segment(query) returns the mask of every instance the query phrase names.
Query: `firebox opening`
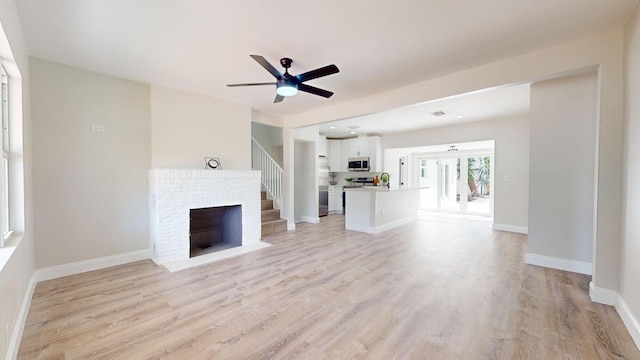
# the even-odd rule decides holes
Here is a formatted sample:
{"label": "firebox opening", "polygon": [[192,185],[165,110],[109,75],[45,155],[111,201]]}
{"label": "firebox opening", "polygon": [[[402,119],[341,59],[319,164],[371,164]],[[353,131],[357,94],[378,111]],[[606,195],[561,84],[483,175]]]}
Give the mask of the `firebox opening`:
{"label": "firebox opening", "polygon": [[241,205],[235,205],[231,206],[225,206],[194,209],[190,209],[190,257],[201,255],[224,250],[242,245],[242,214]]}

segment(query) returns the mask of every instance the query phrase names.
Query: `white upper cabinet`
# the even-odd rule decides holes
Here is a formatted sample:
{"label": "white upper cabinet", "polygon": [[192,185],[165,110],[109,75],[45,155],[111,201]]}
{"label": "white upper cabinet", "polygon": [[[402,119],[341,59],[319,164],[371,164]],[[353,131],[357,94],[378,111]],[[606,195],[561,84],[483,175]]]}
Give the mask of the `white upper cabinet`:
{"label": "white upper cabinet", "polygon": [[326,152],[329,159],[329,171],[336,172],[348,172],[348,159],[351,157],[370,157],[370,172],[378,172],[382,171],[382,166],[381,145],[379,136],[362,136],[354,139],[337,140],[333,139],[327,140],[327,148]]}
{"label": "white upper cabinet", "polygon": [[329,171],[334,172],[344,172],[342,165],[342,140],[335,140],[329,139],[331,140],[327,140],[328,153],[329,161]]}
{"label": "white upper cabinet", "polygon": [[370,136],[369,139],[370,172],[379,172],[383,171],[382,166],[381,146],[380,141],[380,136]]}
{"label": "white upper cabinet", "polygon": [[340,172],[347,172],[348,170],[349,147],[349,140],[340,140],[341,144],[341,153],[340,168]]}
{"label": "white upper cabinet", "polygon": [[326,136],[322,135],[319,135],[318,140],[316,144],[317,152],[318,156],[321,156],[326,157],[327,155],[327,141]]}
{"label": "white upper cabinet", "polygon": [[349,142],[349,157],[365,157],[370,156],[370,150],[369,137],[361,136],[361,137],[345,140]]}

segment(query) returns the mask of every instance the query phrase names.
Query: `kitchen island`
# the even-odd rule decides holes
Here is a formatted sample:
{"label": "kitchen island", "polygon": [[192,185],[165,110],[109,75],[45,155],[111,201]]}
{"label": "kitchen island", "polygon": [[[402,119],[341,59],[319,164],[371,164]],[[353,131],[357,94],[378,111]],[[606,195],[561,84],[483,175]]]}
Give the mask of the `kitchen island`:
{"label": "kitchen island", "polygon": [[345,229],[352,230],[374,234],[417,220],[417,210],[419,203],[419,189],[415,188],[411,189],[397,188],[387,189],[387,188],[371,186],[362,186],[364,187],[349,188],[345,187]]}

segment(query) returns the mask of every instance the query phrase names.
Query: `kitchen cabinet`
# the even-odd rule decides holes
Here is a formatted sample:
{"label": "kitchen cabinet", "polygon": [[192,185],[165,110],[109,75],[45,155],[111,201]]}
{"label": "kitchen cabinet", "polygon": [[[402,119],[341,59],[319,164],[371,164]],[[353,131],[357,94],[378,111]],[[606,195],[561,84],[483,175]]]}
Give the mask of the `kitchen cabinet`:
{"label": "kitchen cabinet", "polygon": [[319,156],[326,157],[327,155],[327,140],[326,136],[322,135],[319,135],[318,140],[316,144],[317,155]]}
{"label": "kitchen cabinet", "polygon": [[370,167],[370,172],[382,172],[383,170],[382,166],[382,162],[380,138],[379,136],[370,136],[369,139],[369,147]]}
{"label": "kitchen cabinet", "polygon": [[336,214],[342,214],[343,209],[342,204],[343,186],[328,186],[328,209],[329,213]]}
{"label": "kitchen cabinet", "polygon": [[345,215],[345,229],[375,234],[416,220],[420,194],[418,188],[406,189],[390,189],[379,187],[366,187],[359,188],[345,188],[346,202],[345,207],[349,209]]}
{"label": "kitchen cabinet", "polygon": [[342,166],[343,161],[342,154],[342,140],[335,140],[331,139],[327,141],[328,152],[329,162],[329,171],[334,172],[343,172],[347,171],[345,167]]}
{"label": "kitchen cabinet", "polygon": [[381,162],[382,162],[380,136],[362,136],[357,138],[341,140],[331,139],[327,140],[327,155],[329,158],[329,171],[336,172],[348,172],[348,159],[351,157],[370,157],[370,172],[379,172],[383,171]]}
{"label": "kitchen cabinet", "polygon": [[365,157],[370,156],[369,154],[370,150],[369,137],[364,136],[360,136],[360,137],[352,139],[348,139],[349,152],[349,157]]}
{"label": "kitchen cabinet", "polygon": [[348,170],[349,147],[349,140],[341,140],[341,151],[340,172],[347,172]]}

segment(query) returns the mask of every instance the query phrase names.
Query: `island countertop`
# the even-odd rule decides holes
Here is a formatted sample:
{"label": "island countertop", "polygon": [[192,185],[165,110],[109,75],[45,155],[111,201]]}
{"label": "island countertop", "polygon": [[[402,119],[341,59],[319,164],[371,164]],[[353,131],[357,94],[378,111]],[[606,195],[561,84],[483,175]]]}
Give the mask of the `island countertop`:
{"label": "island countertop", "polygon": [[381,186],[361,186],[359,187],[344,187],[345,192],[346,191],[378,191],[385,192],[402,191],[415,190],[418,188],[401,188],[393,187],[389,188]]}

